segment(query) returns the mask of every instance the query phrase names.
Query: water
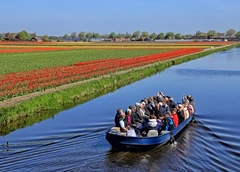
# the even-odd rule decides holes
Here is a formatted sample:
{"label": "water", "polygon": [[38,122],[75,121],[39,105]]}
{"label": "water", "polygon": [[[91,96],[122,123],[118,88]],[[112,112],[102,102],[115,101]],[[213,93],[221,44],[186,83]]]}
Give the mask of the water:
{"label": "water", "polygon": [[[240,118],[239,114],[240,110],[240,49],[235,49],[214,54],[170,68],[153,76],[124,87],[116,91],[83,104],[62,112],[49,119],[25,128],[17,130],[5,136],[0,136],[0,171],[114,171],[239,171],[240,167],[240,131],[239,126]],[[168,145],[147,151],[139,152],[119,152],[112,150],[110,145],[105,139],[105,133],[108,128],[112,126],[115,113],[117,108],[127,108],[143,98],[151,95],[155,95],[159,90],[166,94],[174,97],[176,102],[180,102],[182,94],[190,94],[194,96],[197,108],[196,122],[189,125],[176,140],[177,145]]]}

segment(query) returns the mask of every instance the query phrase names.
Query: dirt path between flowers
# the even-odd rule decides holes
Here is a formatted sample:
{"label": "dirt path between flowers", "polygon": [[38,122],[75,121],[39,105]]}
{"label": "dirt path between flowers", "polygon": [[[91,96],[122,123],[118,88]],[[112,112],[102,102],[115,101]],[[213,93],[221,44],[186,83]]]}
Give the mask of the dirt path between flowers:
{"label": "dirt path between flowers", "polygon": [[[36,97],[50,93],[52,93],[58,91],[59,91],[70,88],[74,86],[78,86],[85,83],[93,81],[102,79],[103,78],[110,77],[110,75],[103,75],[105,76],[95,77],[97,78],[92,78],[85,80],[73,83],[60,86],[55,88],[51,88],[44,91],[36,92],[21,96],[12,98],[7,100],[1,101],[0,102],[0,108],[3,107],[8,107],[16,105],[22,102],[27,101]],[[202,51],[199,52],[190,54],[162,61],[155,63],[150,64],[134,68],[131,68],[123,71],[119,71],[114,73],[116,75],[124,74],[129,72],[136,68],[136,70],[143,69],[149,67],[151,67],[155,65],[169,61],[173,61],[177,59],[185,57],[190,55],[197,54],[201,53]],[[226,45],[218,47],[212,47],[208,49],[202,50],[204,51],[217,49],[227,47],[233,44],[229,44],[227,45]]]}

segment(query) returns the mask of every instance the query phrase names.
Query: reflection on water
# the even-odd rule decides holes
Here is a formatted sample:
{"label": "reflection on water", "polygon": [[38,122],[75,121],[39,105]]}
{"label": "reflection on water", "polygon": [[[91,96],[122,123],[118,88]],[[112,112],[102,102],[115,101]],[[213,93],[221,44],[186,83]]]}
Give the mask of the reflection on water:
{"label": "reflection on water", "polygon": [[[240,167],[240,132],[239,128],[240,96],[238,93],[240,92],[240,79],[239,75],[240,69],[240,49],[233,49],[228,51],[214,54],[170,68],[153,76],[134,83],[117,90],[114,92],[100,97],[68,110],[63,111],[54,117],[25,128],[17,130],[7,135],[0,138],[0,167],[2,171],[239,171]],[[173,96],[177,102],[181,101],[182,94],[189,94],[193,95],[197,104],[197,109],[196,122],[189,124],[176,140],[177,145],[168,145],[147,151],[133,152],[117,152],[112,150],[110,145],[105,139],[105,133],[107,129],[113,125],[113,120],[116,109],[120,107],[125,108],[150,95],[155,95],[158,91],[162,91],[167,94]],[[5,144],[9,142],[8,146]]]}
{"label": "reflection on water", "polygon": [[190,77],[225,77],[223,76],[231,77],[235,77],[240,76],[240,71],[234,70],[212,70],[200,69],[202,70],[198,69],[177,69],[176,72],[180,75],[184,75]]}

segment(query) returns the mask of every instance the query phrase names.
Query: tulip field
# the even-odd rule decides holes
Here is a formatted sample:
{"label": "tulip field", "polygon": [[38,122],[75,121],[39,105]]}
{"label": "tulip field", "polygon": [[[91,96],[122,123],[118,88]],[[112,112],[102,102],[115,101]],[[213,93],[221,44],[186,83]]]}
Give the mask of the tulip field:
{"label": "tulip field", "polygon": [[133,68],[166,60],[202,51],[210,48],[214,46],[219,46],[229,44],[224,42],[210,43],[206,42],[198,43],[147,43],[143,44],[137,43],[83,43],[32,43],[0,42],[0,62],[1,66],[0,71],[0,101],[34,92],[40,91],[83,80]]}

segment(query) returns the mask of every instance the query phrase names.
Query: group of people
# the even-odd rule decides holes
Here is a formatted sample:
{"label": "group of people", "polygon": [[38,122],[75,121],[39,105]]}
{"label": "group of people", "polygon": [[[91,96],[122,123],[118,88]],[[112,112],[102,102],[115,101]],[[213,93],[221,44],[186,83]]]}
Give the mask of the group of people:
{"label": "group of people", "polygon": [[185,94],[182,98],[182,103],[176,103],[171,96],[165,96],[162,92],[158,92],[156,96],[150,96],[149,98],[145,98],[138,102],[133,106],[129,106],[125,111],[119,107],[115,116],[115,123],[116,127],[120,127],[120,131],[128,133],[129,130],[134,130],[137,136],[141,137],[146,136],[151,132],[148,131],[157,131],[158,135],[167,131],[171,131],[175,127],[185,120],[196,111],[194,99],[191,95],[185,96]]}

